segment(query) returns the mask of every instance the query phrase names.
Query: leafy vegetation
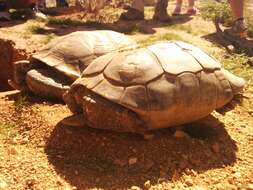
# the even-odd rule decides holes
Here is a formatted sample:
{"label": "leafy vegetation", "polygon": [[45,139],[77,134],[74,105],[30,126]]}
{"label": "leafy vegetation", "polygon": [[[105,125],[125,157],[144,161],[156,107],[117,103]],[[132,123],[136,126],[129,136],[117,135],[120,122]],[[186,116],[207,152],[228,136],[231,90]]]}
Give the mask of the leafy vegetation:
{"label": "leafy vegetation", "polygon": [[47,31],[45,28],[38,24],[32,24],[33,25],[29,25],[27,28],[28,31],[33,34],[43,34],[48,33],[48,29]]}
{"label": "leafy vegetation", "polygon": [[7,139],[13,137],[17,135],[17,129],[16,131],[17,125],[15,123],[11,122],[3,122],[5,123],[0,122],[0,134],[0,138],[2,138],[1,136],[3,136],[3,138]]}
{"label": "leafy vegetation", "polygon": [[62,25],[77,26],[85,25],[84,24],[84,22],[76,20],[73,20],[68,18],[64,19],[60,19],[52,17],[48,17],[47,22],[46,20],[47,24]]}
{"label": "leafy vegetation", "polygon": [[27,96],[28,95],[21,93],[23,94],[20,94],[16,100],[14,102],[14,106],[17,108],[24,107],[22,106],[27,106],[28,105]]}
{"label": "leafy vegetation", "polygon": [[233,20],[231,10],[227,2],[228,1],[222,1],[220,2],[209,0],[205,1],[202,1],[201,4],[200,8],[202,17],[206,20],[210,20],[213,21],[218,20],[218,21],[226,26],[230,26],[231,25]]}
{"label": "leafy vegetation", "polygon": [[46,34],[44,41],[43,39],[43,44],[47,44],[52,40],[57,37],[56,36],[55,34],[48,34],[47,36]]}
{"label": "leafy vegetation", "polygon": [[253,23],[249,23],[248,26],[248,36],[253,38]]}
{"label": "leafy vegetation", "polygon": [[174,33],[167,32],[167,33],[161,35],[148,37],[147,39],[141,40],[137,42],[140,44],[142,45],[140,46],[147,46],[158,41],[163,41],[178,40],[185,41],[181,36]]}

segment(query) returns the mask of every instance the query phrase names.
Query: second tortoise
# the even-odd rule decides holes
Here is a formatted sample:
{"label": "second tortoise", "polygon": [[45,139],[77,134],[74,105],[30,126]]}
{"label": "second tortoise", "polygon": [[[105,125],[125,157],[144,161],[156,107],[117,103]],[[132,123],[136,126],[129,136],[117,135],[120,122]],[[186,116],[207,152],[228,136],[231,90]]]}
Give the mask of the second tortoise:
{"label": "second tortoise", "polygon": [[96,58],[110,52],[126,48],[136,47],[135,41],[120,33],[107,30],[99,30],[95,31],[81,31],[72,33],[54,40],[50,43],[42,50],[32,55],[30,60],[19,61],[14,64],[13,80],[9,80],[10,85],[16,89],[23,91],[33,92],[35,94],[47,98],[62,99],[62,95],[77,78],[80,77],[82,72],[89,64],[92,61]]}

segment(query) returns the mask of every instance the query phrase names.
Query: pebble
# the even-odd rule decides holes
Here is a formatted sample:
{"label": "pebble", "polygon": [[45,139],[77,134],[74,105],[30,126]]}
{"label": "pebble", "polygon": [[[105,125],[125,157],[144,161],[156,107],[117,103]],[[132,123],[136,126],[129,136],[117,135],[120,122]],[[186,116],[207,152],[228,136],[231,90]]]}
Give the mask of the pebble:
{"label": "pebble", "polygon": [[179,138],[189,138],[190,136],[186,133],[184,131],[179,130],[175,131],[174,136],[174,137]]}
{"label": "pebble", "polygon": [[114,165],[115,164],[121,167],[125,166],[127,164],[125,162],[119,159],[115,159],[114,161]]}
{"label": "pebble", "polygon": [[29,139],[26,137],[27,138],[22,138],[24,139],[20,140],[20,144],[25,144],[29,143]]}
{"label": "pebble", "polygon": [[148,133],[144,134],[143,133],[143,138],[146,140],[150,140],[154,139],[154,134]]}
{"label": "pebble", "polygon": [[8,154],[13,155],[17,155],[18,153],[18,152],[15,147],[10,147],[8,150]]}
{"label": "pebble", "polygon": [[8,186],[6,182],[2,180],[0,180],[0,190],[4,190],[7,189],[7,185]]}
{"label": "pebble", "polygon": [[240,172],[236,172],[232,175],[236,178],[240,178],[241,177],[241,173]]}
{"label": "pebble", "polygon": [[141,188],[137,186],[133,186],[132,185],[131,190],[141,190]]}
{"label": "pebble", "polygon": [[13,145],[19,144],[18,143],[16,138],[14,138],[10,140],[9,143]]}
{"label": "pebble", "polygon": [[188,186],[193,186],[193,182],[192,179],[189,178],[185,180],[185,184]]}
{"label": "pebble", "polygon": [[144,188],[147,189],[149,189],[151,187],[151,183],[150,180],[147,180],[144,184]]}
{"label": "pebble", "polygon": [[215,153],[219,153],[220,151],[220,147],[218,143],[214,143],[211,148],[213,149],[211,150]]}
{"label": "pebble", "polygon": [[136,164],[138,160],[138,158],[134,157],[130,158],[129,157],[128,164],[131,165]]}
{"label": "pebble", "polygon": [[248,184],[246,188],[248,190],[253,190],[253,184]]}

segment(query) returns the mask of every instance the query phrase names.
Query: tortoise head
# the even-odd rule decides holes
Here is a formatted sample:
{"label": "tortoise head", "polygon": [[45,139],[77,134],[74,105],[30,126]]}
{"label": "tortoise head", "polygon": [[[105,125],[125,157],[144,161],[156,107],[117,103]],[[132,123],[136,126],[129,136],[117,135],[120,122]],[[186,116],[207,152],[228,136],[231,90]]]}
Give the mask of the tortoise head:
{"label": "tortoise head", "polygon": [[242,92],[243,88],[244,88],[246,83],[244,79],[236,76],[224,69],[221,69],[221,70],[225,77],[229,82],[232,89],[234,95],[239,93]]}

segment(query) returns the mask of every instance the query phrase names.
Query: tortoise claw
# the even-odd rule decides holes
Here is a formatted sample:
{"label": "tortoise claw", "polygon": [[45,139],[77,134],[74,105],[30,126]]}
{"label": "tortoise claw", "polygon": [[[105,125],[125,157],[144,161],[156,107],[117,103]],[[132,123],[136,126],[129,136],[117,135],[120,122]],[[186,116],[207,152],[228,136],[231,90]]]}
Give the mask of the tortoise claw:
{"label": "tortoise claw", "polygon": [[22,91],[26,91],[29,90],[25,87],[21,85],[20,85],[12,80],[10,79],[9,78],[8,83],[13,89],[14,89]]}
{"label": "tortoise claw", "polygon": [[86,124],[85,119],[83,114],[77,114],[79,115],[74,115],[64,118],[61,122],[61,124],[68,126],[72,126],[80,128],[85,126]]}

